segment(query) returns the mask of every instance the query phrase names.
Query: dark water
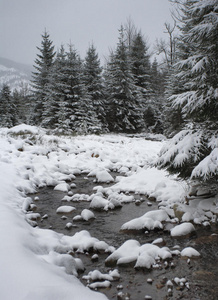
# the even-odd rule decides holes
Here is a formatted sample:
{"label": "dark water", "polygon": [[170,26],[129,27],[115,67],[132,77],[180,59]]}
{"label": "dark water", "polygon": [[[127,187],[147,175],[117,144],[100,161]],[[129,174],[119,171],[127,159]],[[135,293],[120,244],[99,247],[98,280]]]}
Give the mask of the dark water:
{"label": "dark water", "polygon": [[[144,299],[146,295],[151,296],[153,300],[164,299],[180,299],[207,300],[218,299],[218,236],[213,234],[218,234],[218,227],[206,228],[199,227],[193,235],[187,238],[179,239],[172,239],[167,230],[146,233],[142,231],[138,232],[126,233],[120,231],[120,227],[126,222],[142,215],[147,211],[157,209],[157,205],[154,201],[151,206],[147,206],[147,198],[143,195],[134,195],[135,199],[141,201],[140,206],[134,203],[124,204],[122,208],[110,211],[94,211],[96,219],[88,221],[73,222],[73,217],[81,213],[82,209],[89,208],[90,203],[85,201],[79,202],[72,202],[60,201],[67,194],[59,191],[54,191],[53,188],[46,187],[39,190],[39,192],[32,197],[38,196],[39,200],[35,202],[37,210],[43,217],[46,213],[49,217],[38,222],[39,228],[50,228],[55,231],[67,235],[72,235],[81,230],[88,230],[92,236],[106,242],[111,246],[118,247],[122,245],[127,239],[136,239],[142,244],[151,242],[157,238],[162,237],[166,243],[166,246],[171,249],[176,245],[181,246],[180,250],[190,245],[201,253],[201,257],[197,259],[191,259],[190,263],[178,256],[174,256],[167,266],[162,263],[159,269],[145,270],[135,270],[133,266],[112,268],[105,266],[106,254],[98,254],[99,258],[96,263],[91,260],[93,253],[83,254],[76,254],[82,260],[86,269],[84,273],[79,275],[81,280],[86,286],[86,281],[82,279],[83,274],[87,275],[91,271],[97,269],[103,273],[108,273],[110,269],[118,268],[121,278],[117,281],[113,281],[111,288],[99,290],[103,293],[110,299]],[[92,195],[95,184],[92,178],[87,178],[79,174],[75,180],[76,188],[71,190],[75,193]],[[169,279],[171,280],[176,277],[186,278],[190,286],[190,289],[174,285],[171,295],[165,283]],[[56,213],[56,209],[62,205],[72,205],[77,209],[70,214],[66,214],[67,219],[63,219],[61,215]],[[66,229],[65,224],[71,222],[75,225],[70,229]],[[152,284],[146,282],[149,277],[153,280]],[[123,293],[123,298],[118,297],[119,292]],[[117,289],[121,284],[123,288],[120,290]],[[109,186],[105,184],[102,186]]]}

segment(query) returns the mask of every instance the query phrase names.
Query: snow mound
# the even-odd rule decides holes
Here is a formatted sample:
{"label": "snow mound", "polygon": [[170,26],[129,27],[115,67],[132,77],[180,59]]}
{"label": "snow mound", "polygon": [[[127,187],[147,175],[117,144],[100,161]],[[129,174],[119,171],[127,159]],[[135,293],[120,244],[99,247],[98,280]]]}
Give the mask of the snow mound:
{"label": "snow mound", "polygon": [[98,182],[107,182],[105,183],[113,182],[114,180],[114,178],[105,170],[101,170],[102,171],[98,171],[96,174],[96,178]]}
{"label": "snow mound", "polygon": [[15,126],[9,129],[8,131],[9,133],[20,134],[27,134],[25,133],[32,134],[37,134],[41,131],[40,130],[38,127],[24,124],[20,124],[20,125]]}
{"label": "snow mound", "polygon": [[91,236],[89,232],[85,230],[81,230],[83,231],[78,232],[73,236],[63,236],[61,240],[62,243],[67,245],[69,248],[70,249],[76,250],[80,252],[88,251],[91,249],[93,249],[97,251],[104,251],[111,252],[115,249],[112,247],[111,247],[106,243],[102,241],[100,241],[96,238],[92,237]]}
{"label": "snow mound", "polygon": [[83,279],[88,280],[96,281],[99,280],[108,280],[112,281],[113,279],[113,277],[107,274],[102,274],[99,270],[95,270],[90,272],[89,272],[87,276],[83,276]]}
{"label": "snow mound", "polygon": [[66,213],[70,213],[74,211],[75,209],[76,211],[76,208],[71,206],[61,206],[57,208],[56,213],[60,213],[61,214]]}
{"label": "snow mound", "polygon": [[90,195],[91,204],[90,202],[90,208],[94,209],[95,210],[104,210],[106,211],[114,209],[122,206],[120,202],[120,201],[113,197],[108,197],[108,199],[105,199],[103,195],[103,193],[99,192],[95,194],[94,193],[91,197]]}
{"label": "snow mound", "polygon": [[127,177],[120,178],[118,183],[117,183],[111,187],[112,191],[117,192],[133,192],[139,194],[143,194],[148,195],[155,198],[159,202],[170,203],[168,204],[176,203],[183,200],[185,196],[185,191],[187,188],[187,184],[183,181],[176,181],[177,176],[169,176],[168,172],[164,170],[159,170],[156,168],[148,168],[144,169],[139,169],[135,172]]}
{"label": "snow mound", "polygon": [[171,236],[173,237],[184,236],[189,234],[194,231],[195,231],[195,228],[193,224],[188,222],[187,222],[180,224],[176,226],[172,229],[171,230]]}
{"label": "snow mound", "polygon": [[95,217],[94,213],[91,211],[87,209],[85,209],[81,212],[81,216],[83,220],[87,221],[91,219],[94,219]]}
{"label": "snow mound", "polygon": [[50,251],[48,255],[42,255],[41,258],[42,259],[46,261],[48,263],[56,265],[64,268],[66,273],[68,274],[72,274],[73,275],[78,276],[78,272],[76,271],[84,271],[84,267],[82,262],[80,259],[72,257],[71,255],[67,254],[61,254],[54,251]]}
{"label": "snow mound", "polygon": [[65,183],[60,183],[55,186],[54,189],[55,190],[57,191],[68,192],[70,188],[69,184],[68,184],[64,182]]}
{"label": "snow mound", "polygon": [[154,210],[156,211],[151,211],[146,213],[142,216],[138,218],[136,218],[122,225],[121,230],[138,230],[145,229],[150,230],[159,229],[163,229],[163,226],[161,222],[166,221],[170,218],[169,217],[165,210]]}
{"label": "snow mound", "polygon": [[97,290],[95,289],[108,288],[111,286],[111,282],[107,280],[106,281],[100,282],[98,282],[92,283],[88,285],[90,289]]}
{"label": "snow mound", "polygon": [[165,247],[161,248],[156,245],[150,244],[148,243],[141,246],[139,242],[135,240],[128,240],[116,250],[105,260],[105,264],[109,266],[115,264],[119,265],[123,265],[131,263],[135,264],[134,268],[145,268],[150,269],[155,264],[157,260],[161,259],[164,260],[168,259],[172,257],[172,255],[169,249],[170,248]]}
{"label": "snow mound", "polygon": [[191,247],[186,247],[188,248],[184,248],[181,252],[181,256],[186,257],[199,257],[200,255],[200,253],[198,251]]}

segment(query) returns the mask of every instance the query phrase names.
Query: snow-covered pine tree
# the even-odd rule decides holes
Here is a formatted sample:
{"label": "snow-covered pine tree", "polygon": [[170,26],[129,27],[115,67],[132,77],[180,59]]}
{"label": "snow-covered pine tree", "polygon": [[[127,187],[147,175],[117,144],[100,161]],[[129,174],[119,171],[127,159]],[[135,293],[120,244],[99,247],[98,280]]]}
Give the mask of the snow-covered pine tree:
{"label": "snow-covered pine tree", "polygon": [[50,71],[49,81],[46,87],[46,93],[44,106],[42,126],[53,129],[55,129],[59,132],[68,132],[70,129],[70,118],[71,114],[70,105],[69,99],[67,97],[67,93],[68,87],[67,83],[68,77],[68,73],[66,57],[64,46],[62,45],[59,50],[57,54],[56,58]]}
{"label": "snow-covered pine tree", "polygon": [[15,125],[16,125],[17,120],[17,116],[15,106],[13,102],[13,98],[12,98],[10,89],[8,85],[4,84],[0,93],[0,126],[3,127],[11,127]]}
{"label": "snow-covered pine tree", "polygon": [[218,0],[187,0],[183,2],[180,1],[182,18],[180,27],[181,33],[178,46],[179,52],[179,60],[176,64],[174,70],[178,84],[173,87],[173,93],[170,99],[174,108],[181,108],[183,116],[191,123],[186,124],[185,128],[181,131],[165,146],[160,155],[159,164],[163,167],[168,167],[169,170],[177,172],[184,176],[201,177],[199,178],[207,179],[212,177],[217,178],[218,174],[218,141],[217,137],[218,133],[217,127],[218,103],[218,21]]}
{"label": "snow-covered pine tree", "polygon": [[31,111],[31,98],[32,94],[28,84],[23,84],[19,87],[19,91],[18,89],[14,89],[12,93],[12,95],[13,103],[15,104],[17,113],[17,122],[20,123],[24,123],[28,124],[30,119]]}
{"label": "snow-covered pine tree", "polygon": [[83,79],[90,97],[91,95],[92,106],[95,111],[98,118],[102,125],[103,131],[107,132],[107,123],[106,119],[105,102],[104,88],[102,78],[102,68],[100,64],[100,60],[96,51],[96,49],[93,44],[91,44],[87,51],[85,59],[83,68],[84,72]]}
{"label": "snow-covered pine tree", "polygon": [[[130,51],[131,68],[136,86],[139,87],[140,91],[142,94],[142,104],[145,123],[148,129],[154,131],[161,131],[160,125],[160,100],[161,96],[159,93],[161,85],[161,77],[158,70],[155,75],[155,79],[152,75],[155,73],[152,73],[153,69],[151,67],[150,61],[150,57],[148,53],[148,47],[140,31],[135,36],[131,44],[132,45]],[[154,82],[152,79],[159,82],[156,86],[152,86]]]}
{"label": "snow-covered pine tree", "polygon": [[177,81],[183,83],[183,90],[175,93],[171,97],[171,101],[175,107],[181,106],[182,108],[183,115],[190,117],[195,120],[202,121],[217,121],[218,109],[218,25],[218,4],[217,0],[186,0],[182,7],[182,12],[183,14],[180,27],[181,33],[179,40],[179,61],[176,66],[176,75]]}
{"label": "snow-covered pine tree", "polygon": [[67,73],[68,78],[66,81],[67,85],[65,90],[70,106],[70,127],[74,132],[82,134],[90,133],[94,133],[101,132],[102,128],[99,120],[98,119],[94,107],[93,109],[91,98],[86,88],[85,84],[83,80],[83,69],[82,62],[76,50],[70,44],[67,54],[66,75]]}
{"label": "snow-covered pine tree", "polygon": [[122,26],[121,26],[118,44],[115,53],[111,53],[110,61],[108,63],[107,68],[105,71],[105,83],[108,103],[107,104],[107,118],[109,126],[109,131],[120,132],[124,132],[131,133],[140,131],[143,128],[144,124],[142,108],[141,106],[142,96],[140,92],[136,87],[134,83],[133,75],[131,71],[131,67],[128,50],[124,37],[124,31]]}
{"label": "snow-covered pine tree", "polygon": [[34,100],[34,109],[32,117],[32,122],[37,125],[41,124],[42,120],[42,114],[43,112],[46,93],[46,86],[49,82],[50,70],[53,64],[53,62],[56,52],[55,54],[53,43],[50,39],[50,37],[46,30],[42,35],[41,48],[37,47],[40,53],[37,56],[34,67],[36,70],[36,72],[33,72],[33,76],[32,83],[34,91],[33,102]]}
{"label": "snow-covered pine tree", "polygon": [[142,32],[138,32],[135,36],[131,44],[130,52],[131,68],[132,73],[134,77],[135,85],[142,88],[142,90],[144,97],[148,99],[151,94],[150,70],[150,57],[148,53],[148,47],[141,33]]}

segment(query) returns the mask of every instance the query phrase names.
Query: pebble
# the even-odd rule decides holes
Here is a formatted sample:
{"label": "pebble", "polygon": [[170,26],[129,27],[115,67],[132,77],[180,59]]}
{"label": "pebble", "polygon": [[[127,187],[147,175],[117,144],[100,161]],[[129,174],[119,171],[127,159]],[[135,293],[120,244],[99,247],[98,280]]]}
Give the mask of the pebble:
{"label": "pebble", "polygon": [[93,262],[98,261],[99,257],[97,254],[94,254],[91,258],[91,259]]}
{"label": "pebble", "polygon": [[136,200],[135,202],[135,206],[136,204],[137,206],[141,204],[141,201],[140,200]]}
{"label": "pebble", "polygon": [[154,279],[148,278],[147,281],[147,283],[152,284],[153,280]]}
{"label": "pebble", "polygon": [[70,222],[66,224],[65,228],[68,229],[69,229],[73,227],[73,224]]}
{"label": "pebble", "polygon": [[123,285],[119,285],[115,288],[117,288],[117,290],[119,290],[123,289]]}
{"label": "pebble", "polygon": [[168,295],[171,296],[172,296],[172,289],[170,287],[168,290]]}

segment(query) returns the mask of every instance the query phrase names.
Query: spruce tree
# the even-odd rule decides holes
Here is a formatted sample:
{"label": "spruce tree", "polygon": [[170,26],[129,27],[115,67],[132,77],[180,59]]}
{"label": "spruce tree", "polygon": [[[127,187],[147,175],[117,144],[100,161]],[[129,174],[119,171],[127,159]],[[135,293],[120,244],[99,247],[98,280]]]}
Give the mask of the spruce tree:
{"label": "spruce tree", "polygon": [[5,84],[4,84],[0,93],[0,126],[3,127],[11,127],[17,124],[17,115],[15,107],[9,86]]}
{"label": "spruce tree", "polygon": [[50,38],[49,34],[45,31],[43,35],[42,33],[42,37],[41,48],[37,47],[40,53],[38,54],[37,55],[34,66],[36,70],[33,74],[32,85],[33,83],[34,95],[33,99],[34,101],[34,109],[32,118],[32,122],[37,125],[41,124],[42,120],[42,115],[43,113],[46,94],[46,87],[49,81],[50,71],[53,64],[54,56],[55,58],[55,53],[53,43],[50,39]]}
{"label": "spruce tree", "polygon": [[84,77],[83,75],[84,82],[88,92],[91,97],[92,105],[98,118],[102,125],[104,131],[107,131],[106,113],[105,109],[104,88],[102,78],[102,68],[100,64],[100,60],[96,51],[96,49],[93,44],[89,47],[89,48],[86,55],[83,69],[84,71]]}
{"label": "spruce tree", "polygon": [[67,82],[68,78],[67,67],[66,55],[65,50],[63,44],[57,54],[56,58],[51,69],[48,83],[45,90],[45,99],[43,115],[42,126],[47,128],[56,129],[59,131],[63,131],[65,132],[70,130],[69,122],[70,116],[69,102],[67,98],[67,88],[68,90]]}
{"label": "spruce tree", "polygon": [[132,45],[130,50],[131,70],[134,77],[135,84],[140,87],[144,90],[144,95],[148,97],[151,93],[150,72],[150,58],[148,54],[148,48],[145,41],[144,40],[142,34],[139,32],[134,38],[132,42]]}
{"label": "spruce tree", "polygon": [[160,156],[159,163],[163,168],[167,167],[170,171],[179,172],[181,176],[191,176],[200,178],[205,180],[213,177],[217,180],[217,170],[212,165],[216,166],[217,156],[217,136],[218,132],[217,127],[218,103],[218,48],[218,11],[217,0],[187,0],[184,2],[180,2],[181,8],[180,12],[181,20],[180,28],[181,33],[178,39],[177,57],[178,61],[173,67],[173,75],[171,79],[175,78],[170,87],[169,92],[172,109],[181,109],[182,116],[185,121],[183,129],[173,137],[169,144],[164,147]]}
{"label": "spruce tree", "polygon": [[181,33],[179,40],[179,61],[175,67],[175,75],[177,79],[177,82],[182,82],[182,86],[174,92],[171,98],[173,106],[182,108],[182,112],[185,117],[189,117],[196,121],[203,122],[207,120],[212,122],[217,120],[218,108],[217,102],[218,96],[217,89],[218,91],[218,20],[217,16],[218,12],[217,5],[217,0],[210,0],[206,1],[200,0],[187,0],[182,7],[182,14],[183,14],[180,27]]}
{"label": "spruce tree", "polygon": [[69,50],[67,53],[66,73],[68,77],[66,81],[67,85],[66,90],[67,99],[69,103],[70,115],[70,127],[74,132],[86,134],[87,133],[93,133],[101,131],[101,125],[98,119],[92,104],[91,98],[86,88],[83,78],[83,68],[81,59],[76,50],[70,44]]}
{"label": "spruce tree", "polygon": [[107,110],[108,108],[107,117],[110,131],[119,132],[124,132],[131,133],[139,131],[143,128],[143,116],[141,104],[142,99],[142,95],[135,85],[133,75],[131,71],[131,67],[128,50],[126,43],[125,43],[123,27],[122,26],[120,30],[119,41],[115,53],[111,55],[110,61],[108,64],[105,74],[105,81],[106,89],[108,97]]}
{"label": "spruce tree", "polygon": [[22,84],[19,89],[17,89],[13,90],[12,95],[13,102],[16,108],[17,116],[17,122],[20,123],[26,123],[28,124],[30,120],[31,108],[31,97],[32,95],[30,90],[28,84]]}

